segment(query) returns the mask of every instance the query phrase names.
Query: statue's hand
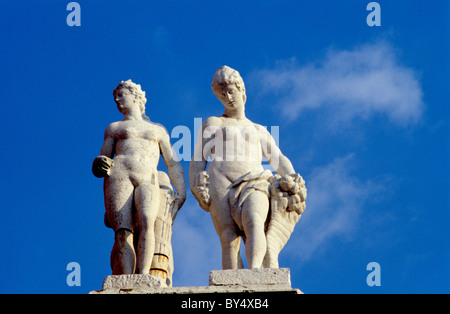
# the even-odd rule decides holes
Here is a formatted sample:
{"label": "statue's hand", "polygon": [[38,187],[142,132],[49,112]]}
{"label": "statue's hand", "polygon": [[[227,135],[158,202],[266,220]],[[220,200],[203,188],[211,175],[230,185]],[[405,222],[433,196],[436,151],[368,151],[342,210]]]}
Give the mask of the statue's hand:
{"label": "statue's hand", "polygon": [[110,171],[113,166],[114,166],[114,162],[111,158],[104,156],[98,156],[94,161],[92,167],[92,171],[95,176],[99,178],[102,178],[110,175]]}
{"label": "statue's hand", "polygon": [[198,201],[201,208],[208,212],[209,212],[209,207],[211,202],[208,185],[209,187],[209,176],[206,171],[205,171],[198,173],[196,180],[195,186],[196,186],[197,193],[196,197]]}

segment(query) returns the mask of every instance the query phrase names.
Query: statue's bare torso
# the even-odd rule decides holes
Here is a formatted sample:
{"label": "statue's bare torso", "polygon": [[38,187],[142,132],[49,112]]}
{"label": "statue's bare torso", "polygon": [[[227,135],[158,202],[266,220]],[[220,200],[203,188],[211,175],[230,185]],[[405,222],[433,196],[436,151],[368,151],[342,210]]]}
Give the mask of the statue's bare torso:
{"label": "statue's bare torso", "polygon": [[248,172],[256,170],[263,170],[262,165],[262,157],[263,155],[261,141],[266,134],[262,133],[265,129],[247,119],[237,119],[222,116],[218,117],[212,117],[206,120],[204,126],[206,130],[216,131],[212,136],[213,138],[205,139],[215,143],[211,151],[211,160],[208,171],[212,185],[219,186],[226,191],[229,187],[229,185]]}
{"label": "statue's bare torso", "polygon": [[110,125],[106,131],[108,136],[114,141],[114,152],[116,156],[114,159],[114,163],[109,180],[114,180],[116,176],[124,179],[124,177],[128,178],[135,187],[146,182],[150,182],[154,185],[157,184],[157,168],[160,156],[160,150],[159,143],[161,138],[165,135],[166,131],[159,125],[145,121],[119,121]]}

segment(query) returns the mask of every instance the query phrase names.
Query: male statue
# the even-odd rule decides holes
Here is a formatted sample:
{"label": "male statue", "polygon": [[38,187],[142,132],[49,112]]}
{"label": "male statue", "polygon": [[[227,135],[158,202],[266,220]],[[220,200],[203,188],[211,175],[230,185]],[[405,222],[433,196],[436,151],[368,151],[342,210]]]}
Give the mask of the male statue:
{"label": "male statue", "polygon": [[[190,166],[190,188],[202,208],[210,213],[215,229],[219,236],[222,248],[222,269],[232,269],[243,268],[240,252],[241,236],[244,241],[247,260],[249,269],[265,267],[278,267],[278,254],[285,242],[276,238],[272,245],[282,247],[274,250],[272,262],[265,260],[271,246],[266,235],[270,223],[271,185],[275,180],[271,171],[264,171],[262,166],[263,156],[268,161],[276,172],[285,178],[291,176],[293,184],[298,183],[296,193],[305,193],[304,182],[294,169],[291,163],[281,152],[267,129],[247,119],[245,115],[246,92],[244,83],[239,73],[225,65],[216,72],[212,85],[213,92],[226,108],[222,116],[208,118],[203,124],[200,131],[193,159]],[[307,196],[302,194],[297,200],[293,199],[292,203],[302,203]],[[205,172],[209,159],[211,160],[207,172]]]}
{"label": "male statue", "polygon": [[173,219],[186,200],[186,189],[183,169],[174,156],[168,133],[163,126],[151,122],[145,114],[145,105],[147,100],[141,86],[130,81],[122,82],[114,91],[113,95],[119,111],[124,115],[123,121],[114,122],[107,127],[100,156],[95,159],[92,168],[94,175],[100,178],[104,178],[104,194],[106,211],[104,223],[115,231],[115,241],[111,256],[111,264],[113,275],[132,274],[149,274],[155,249],[155,223],[160,207],[160,190],[157,167],[161,154],[167,167],[170,179],[177,190],[171,212]]}

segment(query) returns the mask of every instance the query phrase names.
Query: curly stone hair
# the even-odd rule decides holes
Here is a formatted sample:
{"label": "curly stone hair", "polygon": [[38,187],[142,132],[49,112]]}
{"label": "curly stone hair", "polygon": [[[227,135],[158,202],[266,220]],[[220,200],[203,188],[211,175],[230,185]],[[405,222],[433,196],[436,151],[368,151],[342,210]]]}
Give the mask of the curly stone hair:
{"label": "curly stone hair", "polygon": [[137,84],[135,84],[131,79],[127,81],[123,81],[113,90],[114,99],[116,99],[116,97],[120,90],[125,89],[129,90],[135,97],[136,101],[139,105],[141,109],[142,114],[142,118],[147,121],[151,121],[150,120],[147,115],[146,117],[145,110],[145,106],[147,102],[146,93],[142,90],[141,85]]}

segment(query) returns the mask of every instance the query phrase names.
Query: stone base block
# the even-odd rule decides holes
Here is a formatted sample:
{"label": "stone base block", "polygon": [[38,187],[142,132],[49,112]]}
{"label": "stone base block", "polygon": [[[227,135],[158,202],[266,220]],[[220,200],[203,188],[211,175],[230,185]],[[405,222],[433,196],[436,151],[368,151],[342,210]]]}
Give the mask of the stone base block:
{"label": "stone base block", "polygon": [[303,294],[299,289],[292,289],[290,278],[290,269],[262,269],[250,270],[244,269],[238,270],[210,271],[209,286],[205,287],[167,287],[163,280],[149,275],[134,275],[112,276],[107,277],[104,281],[102,290],[98,291],[92,291],[91,294],[138,294],[169,295],[171,294],[180,295],[244,293],[267,293]]}
{"label": "stone base block", "polygon": [[290,270],[285,268],[283,269],[258,269],[250,270],[246,269],[213,271],[210,272],[209,283],[210,286],[250,286],[254,285],[261,286],[274,286],[286,288],[291,288],[290,274]]}
{"label": "stone base block", "polygon": [[167,288],[166,283],[162,279],[148,275],[121,275],[119,276],[109,276],[104,280],[102,290],[157,290]]}

